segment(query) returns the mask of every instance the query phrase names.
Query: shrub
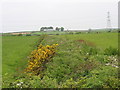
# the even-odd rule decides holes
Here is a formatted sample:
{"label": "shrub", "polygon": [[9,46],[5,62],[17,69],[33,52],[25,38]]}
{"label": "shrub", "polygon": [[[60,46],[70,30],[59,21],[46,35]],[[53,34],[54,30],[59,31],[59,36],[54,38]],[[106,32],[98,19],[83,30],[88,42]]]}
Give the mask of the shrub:
{"label": "shrub", "polygon": [[69,32],[68,34],[75,34],[73,32]]}
{"label": "shrub", "polygon": [[116,68],[109,66],[104,66],[99,69],[93,70],[91,73],[92,76],[91,77],[87,79],[87,88],[89,84],[90,86],[90,83],[92,88],[93,88],[98,86],[104,88],[118,88],[120,86],[119,83],[120,80],[118,78],[118,72]]}
{"label": "shrub", "polygon": [[55,78],[51,78],[47,76],[44,76],[42,79],[38,76],[31,76],[23,77],[23,76],[19,78],[12,82],[8,85],[10,89],[11,88],[58,88],[58,84]]}
{"label": "shrub", "polygon": [[97,55],[99,51],[100,50],[95,47],[91,47],[89,46],[85,43],[84,42],[80,52],[82,55]]}
{"label": "shrub", "polygon": [[104,55],[118,55],[118,49],[110,47],[108,49],[107,47],[104,51]]}
{"label": "shrub", "polygon": [[81,32],[77,32],[74,34],[81,34]]}
{"label": "shrub", "polygon": [[26,36],[31,36],[31,34],[26,34]]}
{"label": "shrub", "polygon": [[42,72],[40,71],[43,71],[46,63],[51,60],[49,59],[54,56],[52,55],[56,54],[55,53],[56,46],[59,44],[52,44],[54,45],[49,46],[51,45],[42,46],[44,45],[39,45],[37,49],[31,52],[31,55],[29,57],[30,60],[28,62],[28,67],[26,68],[26,72],[29,72],[33,74],[38,75]]}
{"label": "shrub", "polygon": [[22,34],[18,34],[18,36],[22,36]]}

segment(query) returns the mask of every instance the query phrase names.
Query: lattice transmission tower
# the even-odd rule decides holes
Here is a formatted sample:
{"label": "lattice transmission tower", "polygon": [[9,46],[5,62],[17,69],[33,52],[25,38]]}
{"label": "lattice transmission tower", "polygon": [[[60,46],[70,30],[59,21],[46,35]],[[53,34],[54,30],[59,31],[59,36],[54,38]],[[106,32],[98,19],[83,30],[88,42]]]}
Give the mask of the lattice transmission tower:
{"label": "lattice transmission tower", "polygon": [[111,25],[110,12],[107,12],[107,30],[111,30],[112,29]]}

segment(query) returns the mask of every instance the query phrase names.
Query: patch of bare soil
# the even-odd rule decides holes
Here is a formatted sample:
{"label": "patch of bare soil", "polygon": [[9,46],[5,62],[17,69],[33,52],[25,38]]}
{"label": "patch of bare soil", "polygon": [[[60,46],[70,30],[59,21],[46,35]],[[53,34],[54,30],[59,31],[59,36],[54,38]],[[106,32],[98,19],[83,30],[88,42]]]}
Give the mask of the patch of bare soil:
{"label": "patch of bare soil", "polygon": [[86,44],[89,46],[95,46],[95,43],[84,40],[80,39],[81,40],[77,40],[78,42]]}

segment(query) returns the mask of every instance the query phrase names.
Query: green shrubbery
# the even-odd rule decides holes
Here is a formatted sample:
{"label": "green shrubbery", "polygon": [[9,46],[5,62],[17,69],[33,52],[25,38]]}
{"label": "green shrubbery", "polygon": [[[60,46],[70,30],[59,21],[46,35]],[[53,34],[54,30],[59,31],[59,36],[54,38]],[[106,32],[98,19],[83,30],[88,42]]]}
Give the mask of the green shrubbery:
{"label": "green shrubbery", "polygon": [[104,55],[118,55],[118,49],[110,47],[108,49],[107,47],[104,51]]}
{"label": "green shrubbery", "polygon": [[75,32],[75,34],[81,34],[81,32]]}
{"label": "green shrubbery", "polygon": [[98,69],[95,69],[91,71],[85,76],[81,76],[77,77],[77,79],[70,77],[72,78],[67,78],[65,79],[64,77],[65,80],[58,82],[58,81],[55,77],[51,77],[46,75],[41,79],[39,76],[29,76],[25,77],[23,76],[17,79],[12,83],[9,84],[9,87],[14,88],[119,88],[120,84],[119,84],[120,82],[117,75],[117,70],[115,68],[107,66],[104,66]]}
{"label": "green shrubbery", "polygon": [[26,36],[31,36],[31,34],[26,34]]}

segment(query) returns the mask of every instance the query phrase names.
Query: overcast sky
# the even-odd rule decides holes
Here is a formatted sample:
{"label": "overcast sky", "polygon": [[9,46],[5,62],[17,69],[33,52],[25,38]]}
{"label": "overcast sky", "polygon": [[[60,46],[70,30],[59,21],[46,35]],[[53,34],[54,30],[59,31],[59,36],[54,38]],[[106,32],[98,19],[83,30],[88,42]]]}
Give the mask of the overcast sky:
{"label": "overcast sky", "polygon": [[2,3],[2,13],[0,17],[2,16],[2,32],[11,32],[20,31],[35,30],[39,30],[40,27],[44,26],[63,27],[66,29],[83,30],[83,29],[96,28],[106,28],[107,22],[106,18],[107,16],[107,12],[110,11],[111,21],[112,27],[117,27],[118,25],[118,1],[120,0],[3,0]]}

